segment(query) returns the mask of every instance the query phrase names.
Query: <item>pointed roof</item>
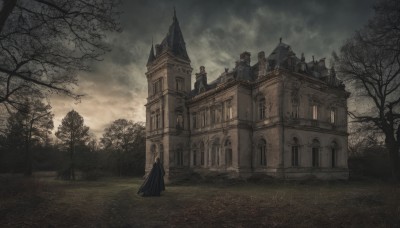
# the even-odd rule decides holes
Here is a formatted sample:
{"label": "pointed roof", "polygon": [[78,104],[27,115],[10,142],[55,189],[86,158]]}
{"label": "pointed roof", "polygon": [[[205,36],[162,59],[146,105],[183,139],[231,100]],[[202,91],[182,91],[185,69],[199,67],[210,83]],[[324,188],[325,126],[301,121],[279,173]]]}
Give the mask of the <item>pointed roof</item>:
{"label": "pointed roof", "polygon": [[190,60],[187,53],[184,40],[179,24],[176,14],[175,7],[174,9],[173,22],[169,28],[169,30],[166,36],[161,43],[162,51],[171,50],[175,55],[184,59],[190,61]]}
{"label": "pointed roof", "polygon": [[154,51],[153,44],[152,42],[152,44],[148,60],[147,65],[151,64],[155,59]]}

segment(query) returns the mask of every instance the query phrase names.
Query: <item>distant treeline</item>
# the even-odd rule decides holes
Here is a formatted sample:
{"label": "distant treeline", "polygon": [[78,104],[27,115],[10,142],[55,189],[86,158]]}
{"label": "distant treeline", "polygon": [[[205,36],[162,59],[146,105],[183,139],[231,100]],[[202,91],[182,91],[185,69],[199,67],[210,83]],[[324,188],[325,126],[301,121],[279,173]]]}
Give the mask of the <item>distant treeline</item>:
{"label": "distant treeline", "polygon": [[145,128],[143,123],[136,123],[123,119],[115,120],[104,132],[103,136],[98,140],[90,132],[89,127],[85,126],[83,117],[73,110],[66,115],[55,134],[55,138],[50,134],[53,127],[53,115],[50,107],[39,100],[29,100],[25,102],[24,108],[11,113],[0,136],[0,173],[23,173],[28,177],[35,171],[57,171],[59,178],[68,180],[81,178],[94,180],[106,175],[131,176],[144,174],[145,152]]}

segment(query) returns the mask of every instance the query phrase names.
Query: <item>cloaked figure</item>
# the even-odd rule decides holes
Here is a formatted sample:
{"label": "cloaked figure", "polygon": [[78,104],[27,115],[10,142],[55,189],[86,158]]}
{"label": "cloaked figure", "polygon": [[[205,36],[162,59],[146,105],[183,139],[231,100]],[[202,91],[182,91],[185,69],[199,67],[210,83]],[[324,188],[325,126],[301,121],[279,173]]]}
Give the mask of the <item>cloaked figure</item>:
{"label": "cloaked figure", "polygon": [[150,172],[136,194],[140,194],[144,197],[151,196],[160,196],[161,191],[165,190],[164,178],[165,172],[163,167],[160,161],[159,157],[157,157]]}

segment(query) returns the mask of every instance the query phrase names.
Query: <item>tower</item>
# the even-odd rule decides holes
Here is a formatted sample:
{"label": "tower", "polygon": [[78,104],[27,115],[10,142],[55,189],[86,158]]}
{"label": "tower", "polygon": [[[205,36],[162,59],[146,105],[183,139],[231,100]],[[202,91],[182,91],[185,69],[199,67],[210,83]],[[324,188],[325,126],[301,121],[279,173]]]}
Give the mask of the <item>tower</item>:
{"label": "tower", "polygon": [[166,36],[161,43],[154,46],[152,44],[147,64],[147,70],[146,75],[148,83],[148,95],[146,107],[146,173],[150,171],[154,162],[155,157],[159,156],[165,168],[167,180],[175,176],[180,174],[188,168],[189,164],[189,120],[188,113],[185,102],[191,90],[191,75],[192,69],[179,23],[174,9],[173,21]]}

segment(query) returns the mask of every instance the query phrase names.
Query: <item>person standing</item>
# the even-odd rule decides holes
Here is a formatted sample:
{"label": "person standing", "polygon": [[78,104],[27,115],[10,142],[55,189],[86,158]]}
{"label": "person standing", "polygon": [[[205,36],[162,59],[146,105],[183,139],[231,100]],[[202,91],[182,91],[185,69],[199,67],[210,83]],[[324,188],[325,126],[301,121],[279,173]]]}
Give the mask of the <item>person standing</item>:
{"label": "person standing", "polygon": [[141,186],[138,191],[137,194],[142,194],[140,195],[144,197],[151,196],[160,196],[162,191],[165,191],[164,177],[165,173],[164,169],[159,157],[157,157],[150,172]]}

